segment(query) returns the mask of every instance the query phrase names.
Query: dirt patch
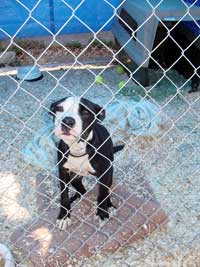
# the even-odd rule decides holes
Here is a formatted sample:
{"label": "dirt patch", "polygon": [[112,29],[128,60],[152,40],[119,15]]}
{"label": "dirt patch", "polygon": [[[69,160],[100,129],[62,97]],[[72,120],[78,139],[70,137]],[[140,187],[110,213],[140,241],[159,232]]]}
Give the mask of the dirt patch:
{"label": "dirt patch", "polygon": [[[9,51],[13,51],[16,52],[16,62],[12,66],[30,65],[34,64],[36,59],[38,64],[45,64],[66,63],[70,62],[81,61],[85,59],[92,58],[90,59],[101,57],[108,57],[112,56],[115,51],[116,53],[116,48],[113,41],[101,40],[91,40],[86,44],[84,45],[77,41],[68,42],[64,43],[59,43],[55,42],[50,44],[46,44],[42,41],[28,40],[23,39],[15,41],[9,48]],[[8,44],[0,42],[0,52],[4,52],[8,45]]]}

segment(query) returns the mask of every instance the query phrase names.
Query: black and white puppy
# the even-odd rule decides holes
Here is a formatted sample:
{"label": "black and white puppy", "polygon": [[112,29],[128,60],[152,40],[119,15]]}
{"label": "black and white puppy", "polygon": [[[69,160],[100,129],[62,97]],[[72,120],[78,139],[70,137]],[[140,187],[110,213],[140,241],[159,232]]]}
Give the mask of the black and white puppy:
{"label": "black and white puppy", "polygon": [[[98,202],[97,214],[101,220],[109,217],[109,208],[113,206],[110,197],[110,192],[109,190],[112,184],[113,176],[113,167],[114,153],[122,149],[124,146],[119,146],[113,147],[112,140],[108,131],[101,123],[105,117],[105,110],[101,107],[84,98],[74,97],[68,97],[51,104],[50,113],[54,118],[55,127],[54,134],[60,139],[58,147],[58,159],[59,175],[61,191],[61,206],[57,221],[57,225],[59,229],[64,230],[67,226],[71,224],[70,217],[71,203],[86,193],[86,190],[82,183],[83,176],[96,175],[99,187],[98,191],[97,204]],[[70,183],[77,191],[73,197],[69,198],[68,191]]]}

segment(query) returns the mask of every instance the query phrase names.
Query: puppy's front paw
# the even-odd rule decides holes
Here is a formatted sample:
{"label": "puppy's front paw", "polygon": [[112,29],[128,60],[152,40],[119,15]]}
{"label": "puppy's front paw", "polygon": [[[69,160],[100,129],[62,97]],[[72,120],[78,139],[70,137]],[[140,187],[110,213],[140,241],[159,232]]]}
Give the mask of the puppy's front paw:
{"label": "puppy's front paw", "polygon": [[112,216],[116,216],[117,214],[117,208],[115,206],[111,206],[113,207],[109,208],[110,215]]}
{"label": "puppy's front paw", "polygon": [[104,210],[100,208],[98,208],[97,211],[96,215],[100,217],[99,218],[103,221],[104,219],[108,219],[109,218],[109,214],[108,211]]}
{"label": "puppy's front paw", "polygon": [[62,219],[57,219],[56,223],[56,227],[60,230],[66,230],[67,228],[68,227],[72,224],[71,219],[68,217],[66,217]]}
{"label": "puppy's front paw", "polygon": [[78,193],[77,193],[71,197],[70,200],[70,204],[71,204],[78,199],[82,198],[80,197],[82,196]]}
{"label": "puppy's front paw", "polygon": [[109,219],[109,213],[103,210],[99,209],[98,208],[96,216],[97,215],[98,217],[98,223],[101,229],[108,221]]}
{"label": "puppy's front paw", "polygon": [[105,224],[106,226],[106,224],[109,220],[109,218],[105,218],[107,219],[101,220],[99,217],[99,225],[101,229]]}

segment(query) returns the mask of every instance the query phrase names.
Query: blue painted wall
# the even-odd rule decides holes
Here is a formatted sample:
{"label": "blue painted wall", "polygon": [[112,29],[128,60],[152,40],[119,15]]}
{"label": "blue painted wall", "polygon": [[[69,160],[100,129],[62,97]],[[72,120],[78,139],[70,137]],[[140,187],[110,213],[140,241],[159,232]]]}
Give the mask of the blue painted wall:
{"label": "blue painted wall", "polygon": [[[114,20],[109,21],[114,14],[114,9],[103,0],[42,0],[38,5],[38,0],[21,0],[23,6],[14,0],[0,0],[0,39],[10,38],[10,36],[23,37],[28,37],[46,35],[54,33],[63,34],[67,34],[89,32],[90,30],[97,31],[102,28],[102,30],[109,30]],[[106,0],[116,7],[120,4],[120,0]],[[31,14],[33,18],[29,17],[29,10],[33,10]],[[102,27],[106,22],[106,26]]]}

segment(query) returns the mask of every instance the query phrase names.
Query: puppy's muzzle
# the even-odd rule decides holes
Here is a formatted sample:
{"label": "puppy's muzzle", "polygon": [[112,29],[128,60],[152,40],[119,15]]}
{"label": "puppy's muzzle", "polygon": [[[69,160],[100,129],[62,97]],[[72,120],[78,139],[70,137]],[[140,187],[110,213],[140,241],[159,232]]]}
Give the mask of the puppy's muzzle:
{"label": "puppy's muzzle", "polygon": [[75,123],[75,119],[71,117],[66,117],[62,120],[61,127],[62,131],[66,134],[69,134],[70,130],[74,127]]}

